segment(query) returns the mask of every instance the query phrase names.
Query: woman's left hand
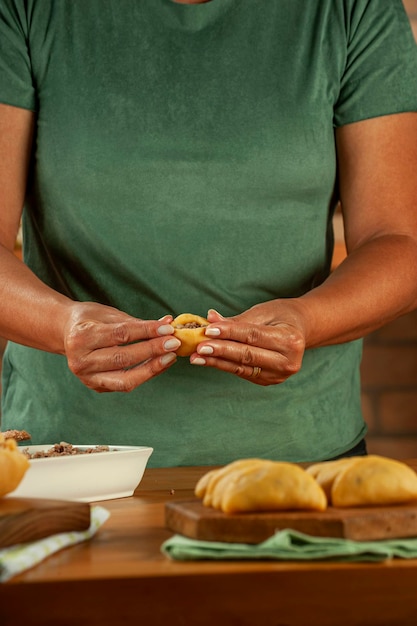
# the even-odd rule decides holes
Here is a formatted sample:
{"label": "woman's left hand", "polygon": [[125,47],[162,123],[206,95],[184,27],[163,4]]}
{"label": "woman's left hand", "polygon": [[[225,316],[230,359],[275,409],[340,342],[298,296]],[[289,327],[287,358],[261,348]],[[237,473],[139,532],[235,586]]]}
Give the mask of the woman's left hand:
{"label": "woman's left hand", "polygon": [[213,367],[233,374],[256,384],[264,386],[282,383],[300,370],[305,349],[305,336],[303,320],[293,300],[276,300],[259,304],[239,315],[225,319],[217,311],[209,310],[208,317],[210,324],[206,330],[207,341],[200,343],[196,352],[189,358],[192,364]]}

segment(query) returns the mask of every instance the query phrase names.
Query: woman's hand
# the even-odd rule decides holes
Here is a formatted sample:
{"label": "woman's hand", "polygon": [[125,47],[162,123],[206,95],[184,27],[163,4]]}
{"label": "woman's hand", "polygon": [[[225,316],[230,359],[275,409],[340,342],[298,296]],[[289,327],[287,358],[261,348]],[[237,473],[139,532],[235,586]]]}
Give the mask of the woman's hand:
{"label": "woman's hand", "polygon": [[358,121],[336,129],[339,189],[344,222],[344,232],[348,256],[323,283],[298,298],[277,300],[257,305],[240,315],[226,319],[212,312],[208,318],[211,323],[206,332],[207,340],[199,345],[190,362],[198,365],[206,365],[230,372],[261,385],[280,383],[299,370],[305,350],[359,339],[394,319],[415,309],[417,305],[417,230],[416,209],[417,187],[417,113],[400,113]]}
{"label": "woman's hand", "polygon": [[64,346],[69,368],[87,387],[98,392],[106,392],[110,391],[129,392],[141,384],[160,374],[176,361],[175,351],[180,345],[180,341],[171,336],[174,330],[170,323],[172,316],[166,316],[160,320],[140,320],[111,307],[89,302],[71,304],[69,320],[64,326]]}
{"label": "woman's hand", "polygon": [[208,318],[210,325],[206,331],[207,340],[198,345],[197,352],[189,357],[192,364],[213,367],[231,373],[259,385],[266,386],[281,383],[300,370],[305,349],[305,335],[302,315],[293,300],[277,300],[257,305],[239,315],[226,319],[214,310],[209,311]]}

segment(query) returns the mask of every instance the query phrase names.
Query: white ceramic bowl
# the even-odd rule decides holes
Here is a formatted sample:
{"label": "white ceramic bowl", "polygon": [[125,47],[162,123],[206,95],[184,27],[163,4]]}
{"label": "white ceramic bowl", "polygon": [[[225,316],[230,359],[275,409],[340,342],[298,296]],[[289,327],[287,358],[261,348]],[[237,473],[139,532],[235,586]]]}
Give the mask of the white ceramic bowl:
{"label": "white ceramic bowl", "polygon": [[[109,451],[58,457],[49,457],[30,460],[30,465],[18,487],[12,492],[7,495],[10,497],[55,499],[88,502],[126,497],[132,495],[143,476],[147,462],[153,451],[152,447],[144,447],[109,445]],[[52,449],[53,444],[48,445],[41,445],[19,446],[31,453]],[[87,445],[73,445],[79,449],[95,448],[97,444]]]}

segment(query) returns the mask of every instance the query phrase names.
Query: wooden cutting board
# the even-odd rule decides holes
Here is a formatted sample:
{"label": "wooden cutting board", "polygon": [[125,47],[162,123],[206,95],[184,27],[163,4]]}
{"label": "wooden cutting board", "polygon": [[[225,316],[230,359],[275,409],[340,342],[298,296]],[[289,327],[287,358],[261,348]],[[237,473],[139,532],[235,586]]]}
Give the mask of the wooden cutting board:
{"label": "wooden cutting board", "polygon": [[225,514],[209,507],[203,506],[200,500],[168,502],[165,506],[165,524],[170,530],[194,539],[255,544],[265,540],[277,531],[289,528],[307,534],[320,537],[335,537],[361,541],[413,537],[417,537],[417,505],[402,505],[387,507],[376,507],[348,509],[338,509],[330,507],[325,512],[303,512],[289,511],[249,514]]}
{"label": "wooden cutting board", "polygon": [[86,503],[67,501],[40,499],[8,498],[0,498],[0,548],[40,539],[57,533],[82,530],[88,529],[90,523],[90,505]]}

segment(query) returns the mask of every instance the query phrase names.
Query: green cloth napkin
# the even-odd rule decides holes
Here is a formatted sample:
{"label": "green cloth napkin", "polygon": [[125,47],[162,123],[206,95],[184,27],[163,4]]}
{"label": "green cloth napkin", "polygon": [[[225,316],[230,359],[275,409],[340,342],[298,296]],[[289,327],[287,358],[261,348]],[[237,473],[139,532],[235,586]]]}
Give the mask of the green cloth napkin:
{"label": "green cloth napkin", "polygon": [[290,529],[286,529],[278,532],[263,542],[254,545],[248,544],[194,540],[180,535],[174,535],[162,544],[161,551],[170,558],[174,560],[248,560],[283,560],[288,561],[321,560],[350,561],[365,561],[376,562],[394,558],[404,558],[408,559],[417,558],[417,538],[362,542],[336,538],[313,537]]}
{"label": "green cloth napkin", "polygon": [[91,538],[110,516],[109,512],[101,506],[93,506],[91,509],[91,520],[90,527],[84,531],[77,531],[55,534],[37,541],[20,544],[5,548],[0,550],[0,582],[4,582],[16,575],[24,571],[33,567],[54,553],[66,547],[82,542]]}

